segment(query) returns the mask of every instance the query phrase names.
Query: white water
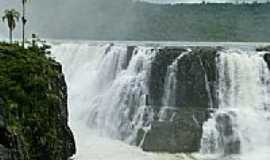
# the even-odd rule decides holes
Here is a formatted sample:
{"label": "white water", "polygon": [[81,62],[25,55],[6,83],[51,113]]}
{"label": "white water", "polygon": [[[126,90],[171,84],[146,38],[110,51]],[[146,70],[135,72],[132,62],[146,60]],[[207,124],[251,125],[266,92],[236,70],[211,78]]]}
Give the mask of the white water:
{"label": "white water", "polygon": [[162,97],[162,101],[163,107],[160,109],[158,117],[159,117],[159,121],[167,121],[165,120],[173,121],[174,118],[177,110],[179,110],[175,107],[176,105],[176,96],[177,80],[176,75],[177,77],[177,66],[180,59],[189,53],[189,51],[187,51],[176,58],[172,63],[172,64],[167,67],[167,71],[164,86],[164,92]]}
{"label": "white water", "polygon": [[[108,51],[108,45],[92,46],[85,43],[65,43],[61,44],[54,44],[52,50],[53,54],[63,65],[65,75],[68,86],[69,98],[70,125],[75,135],[77,150],[76,159],[83,160],[124,160],[128,159],[137,160],[171,160],[192,159],[192,155],[180,154],[157,154],[144,152],[137,147],[128,145],[134,143],[136,129],[141,128],[147,129],[151,120],[152,112],[151,108],[145,106],[145,94],[147,94],[146,82],[152,56],[154,55],[154,51],[147,47],[138,47],[134,52],[134,54],[127,68],[124,67],[126,63],[126,46],[121,45],[112,47]],[[129,117],[130,109],[135,106],[133,116]]]}
{"label": "white water", "polygon": [[[104,43],[97,44],[66,42],[53,45],[52,53],[62,63],[68,86],[69,96],[68,94],[70,118],[69,123],[75,135],[76,145],[78,150],[75,158],[79,160],[124,160],[128,159],[137,160],[180,160],[199,159],[208,160],[213,159],[218,160],[222,159],[231,160],[270,160],[270,134],[269,91],[270,75],[262,56],[252,51],[247,52],[243,50],[229,50],[220,53],[220,57],[218,62],[219,70],[219,108],[204,126],[204,132],[202,142],[202,154],[160,154],[144,152],[140,149],[128,144],[135,144],[135,139],[138,128],[143,128],[146,132],[149,127],[152,127],[148,123],[152,121],[153,115],[151,107],[145,106],[145,95],[149,93],[146,84],[151,66],[150,63],[156,51],[149,47],[137,47],[133,53],[132,59],[128,61],[127,49],[124,44],[110,47]],[[175,92],[176,77],[175,73],[176,65],[181,56],[168,67],[165,85],[167,89],[164,93],[163,99],[164,107],[161,109],[160,114],[167,114],[167,109],[175,102],[171,102]],[[237,142],[240,141],[240,154],[223,157],[227,142]],[[216,118],[222,115],[229,117],[228,123],[231,128],[229,136],[220,131],[217,127],[219,124]],[[171,117],[173,120],[173,113]]]}
{"label": "white water", "polygon": [[[240,144],[240,156],[238,155],[232,156],[242,160],[270,160],[270,85],[270,74],[266,64],[261,55],[253,51],[233,50],[226,50],[228,51],[221,52],[218,64],[219,66],[219,108],[210,120],[204,124],[204,132],[202,142],[202,153],[213,153],[218,155],[216,156],[223,156],[228,148],[230,148],[229,143]],[[219,122],[219,118],[225,116],[226,120]],[[229,126],[224,126],[227,122]]]}

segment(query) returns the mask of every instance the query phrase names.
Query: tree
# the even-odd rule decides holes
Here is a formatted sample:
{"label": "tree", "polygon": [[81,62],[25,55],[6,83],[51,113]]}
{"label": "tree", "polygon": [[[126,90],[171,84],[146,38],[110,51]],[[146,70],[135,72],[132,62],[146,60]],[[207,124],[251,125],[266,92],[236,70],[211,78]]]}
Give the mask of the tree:
{"label": "tree", "polygon": [[9,28],[9,33],[10,43],[12,43],[12,33],[16,26],[16,21],[19,21],[20,15],[20,13],[14,9],[8,9],[4,11],[4,17],[3,15],[2,20],[4,23],[7,19],[7,23]]}
{"label": "tree", "polygon": [[30,0],[22,0],[22,45],[24,48],[25,40],[25,26],[27,21],[25,17],[25,4]]}

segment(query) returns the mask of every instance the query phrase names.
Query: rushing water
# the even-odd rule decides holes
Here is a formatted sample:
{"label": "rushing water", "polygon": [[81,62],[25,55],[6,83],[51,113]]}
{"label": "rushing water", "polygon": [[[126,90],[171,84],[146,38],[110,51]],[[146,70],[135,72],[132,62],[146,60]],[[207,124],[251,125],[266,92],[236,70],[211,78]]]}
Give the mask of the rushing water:
{"label": "rushing water", "polygon": [[233,50],[228,50],[220,53],[219,63],[219,108],[214,115],[204,126],[204,133],[202,143],[202,153],[214,153],[220,155],[230,153],[241,153],[241,159],[262,159],[266,160],[270,158],[270,74],[266,63],[261,55],[253,51]]}
{"label": "rushing water", "polygon": [[[109,45],[93,46],[86,44],[80,44],[67,43],[53,46],[53,55],[62,63],[68,86],[69,94],[69,102],[70,124],[75,134],[76,143],[78,151],[76,158],[80,160],[123,160],[127,159],[142,160],[161,160],[166,159],[170,160],[179,159],[188,159],[189,155],[181,154],[172,155],[168,154],[159,154],[147,153],[136,147],[128,145],[127,143],[133,143],[135,130],[143,125],[147,128],[147,124],[142,124],[140,119],[145,112],[152,112],[143,105],[146,99],[142,98],[147,91],[145,81],[147,77],[146,73],[148,70],[151,55],[148,48],[140,47],[136,50],[137,54],[130,61],[127,69],[123,69],[127,66],[126,51],[126,47],[120,46],[115,46],[109,49]],[[131,106],[127,105],[121,105],[131,95],[136,95],[131,98],[129,103],[134,103],[138,108],[131,122],[125,125],[124,121],[129,122],[127,113]],[[125,143],[114,139],[122,139]]]}
{"label": "rushing water", "polygon": [[[104,43],[82,43],[66,42],[53,44],[53,56],[62,63],[68,86],[69,98],[70,124],[75,136],[78,152],[75,159],[84,160],[123,160],[127,159],[138,160],[175,160],[202,159],[206,160],[213,159],[223,159],[230,160],[234,159],[249,160],[266,160],[270,159],[270,75],[267,65],[263,59],[262,55],[250,49],[230,49],[221,51],[217,59],[217,63],[219,72],[218,90],[219,108],[215,111],[210,119],[204,124],[201,148],[201,153],[193,154],[172,154],[143,152],[140,148],[133,146],[136,142],[136,134],[138,129],[142,128],[147,132],[153,117],[153,111],[150,107],[146,105],[148,91],[147,82],[151,66],[151,62],[156,53],[154,47],[139,45],[130,53],[125,44],[114,45],[114,46]],[[168,68],[164,86],[165,90],[163,94],[162,102],[164,106],[160,111],[160,121],[167,117],[166,109],[171,106],[174,106],[177,62],[185,54],[181,54]],[[172,112],[169,117],[174,117]]]}

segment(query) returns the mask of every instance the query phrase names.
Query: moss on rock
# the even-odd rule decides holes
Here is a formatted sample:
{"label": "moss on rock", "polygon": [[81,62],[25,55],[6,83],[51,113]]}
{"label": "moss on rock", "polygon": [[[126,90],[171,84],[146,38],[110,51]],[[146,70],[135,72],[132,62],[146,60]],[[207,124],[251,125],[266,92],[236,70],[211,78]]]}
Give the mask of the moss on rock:
{"label": "moss on rock", "polygon": [[[1,144],[8,150],[8,156],[2,159],[18,159],[22,160],[26,159],[55,160],[64,160],[71,156],[75,153],[75,145],[72,133],[67,124],[67,91],[65,81],[62,72],[61,65],[47,56],[46,48],[32,47],[25,49],[17,45],[12,45],[4,43],[0,43],[0,97],[1,101],[0,106],[0,118],[2,115],[2,120],[0,119],[4,125],[0,126],[1,130],[1,134],[5,134],[9,141],[9,145],[5,144]],[[2,158],[0,153],[0,159]]]}

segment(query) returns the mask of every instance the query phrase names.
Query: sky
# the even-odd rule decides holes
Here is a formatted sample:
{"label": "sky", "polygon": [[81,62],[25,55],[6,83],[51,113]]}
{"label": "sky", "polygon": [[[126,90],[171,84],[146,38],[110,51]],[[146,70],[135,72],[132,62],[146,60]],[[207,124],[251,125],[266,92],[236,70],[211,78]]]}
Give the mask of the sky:
{"label": "sky", "polygon": [[[1,17],[4,15],[2,14],[6,8],[18,8],[19,6],[20,5],[16,3],[20,0],[0,0],[0,17]],[[7,29],[8,29],[6,25],[7,24],[2,23],[2,17],[0,20],[1,20],[0,23],[0,39],[4,38],[2,37],[7,37],[8,34]],[[16,33],[14,34],[19,34],[17,33],[19,32],[15,31]]]}
{"label": "sky", "polygon": [[[48,35],[53,38],[63,37],[63,35],[68,35],[71,39],[90,38],[83,35],[92,35],[92,37],[96,37],[100,35],[106,38],[106,35],[111,36],[117,35],[121,38],[125,37],[125,34],[131,34],[134,29],[132,25],[136,20],[136,13],[130,13],[133,11],[131,5],[132,1],[143,1],[141,0],[32,0],[27,6],[27,17],[29,20],[27,24],[26,32],[28,38],[33,33],[41,34],[41,37],[45,37]],[[21,12],[21,0],[0,0],[0,14],[1,18],[5,8],[15,8]],[[203,0],[142,0],[153,3],[162,3],[199,2]],[[4,36],[8,37],[8,29],[6,24],[0,22],[0,38]],[[19,22],[15,31],[14,30],[15,37],[19,37],[21,29],[20,23]],[[230,2],[234,0],[204,0],[208,2]],[[125,16],[126,13],[130,15],[134,15],[133,19]],[[251,2],[254,0],[246,0],[246,2]],[[264,0],[257,0],[261,2]]]}

